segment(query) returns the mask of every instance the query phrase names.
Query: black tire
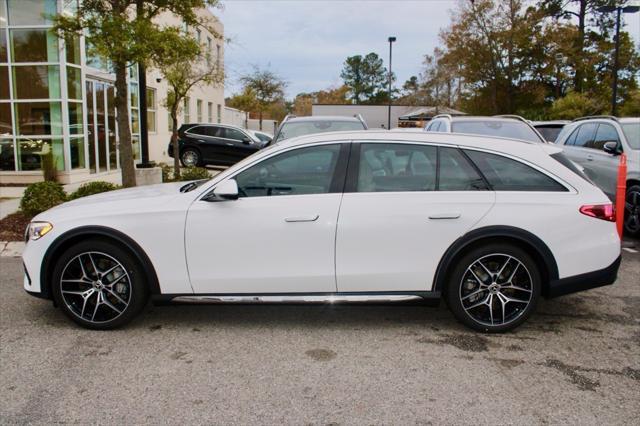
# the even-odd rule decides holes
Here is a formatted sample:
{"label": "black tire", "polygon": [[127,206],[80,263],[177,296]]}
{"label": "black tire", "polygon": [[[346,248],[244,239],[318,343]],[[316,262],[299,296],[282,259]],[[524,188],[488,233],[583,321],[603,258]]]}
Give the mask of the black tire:
{"label": "black tire", "polygon": [[632,184],[627,188],[625,196],[625,205],[624,228],[624,235],[637,238],[640,237],[640,184]]}
{"label": "black tire", "polygon": [[180,159],[182,166],[187,167],[201,167],[203,163],[201,154],[197,149],[191,148],[185,148],[180,155]]}
{"label": "black tire", "polygon": [[105,330],[117,328],[130,322],[144,307],[148,299],[148,286],[142,269],[132,254],[118,245],[108,241],[99,239],[90,239],[74,245],[65,251],[58,259],[53,272],[52,291],[56,303],[68,317],[78,324],[88,329]]}
{"label": "black tire", "polygon": [[524,322],[534,312],[540,296],[542,283],[540,272],[537,265],[530,255],[520,248],[508,243],[492,243],[476,247],[465,253],[455,261],[455,265],[448,275],[445,292],[447,304],[456,318],[465,325],[475,330],[490,333],[498,333],[513,330]]}

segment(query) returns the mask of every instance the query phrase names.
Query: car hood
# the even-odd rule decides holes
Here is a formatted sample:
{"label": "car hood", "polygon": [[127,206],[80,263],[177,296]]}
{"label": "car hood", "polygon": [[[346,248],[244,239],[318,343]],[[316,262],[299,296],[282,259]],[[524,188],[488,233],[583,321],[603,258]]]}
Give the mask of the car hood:
{"label": "car hood", "polygon": [[175,205],[177,200],[191,200],[190,193],[181,193],[180,188],[189,182],[179,182],[136,187],[112,191],[84,197],[61,204],[36,216],[33,220],[51,220],[57,218],[68,220],[79,217],[86,217],[159,210],[171,204]]}

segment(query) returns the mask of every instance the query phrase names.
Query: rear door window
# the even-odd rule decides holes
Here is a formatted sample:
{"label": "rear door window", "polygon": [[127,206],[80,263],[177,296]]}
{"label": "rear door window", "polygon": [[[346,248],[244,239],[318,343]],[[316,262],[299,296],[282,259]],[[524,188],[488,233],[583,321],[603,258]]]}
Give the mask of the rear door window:
{"label": "rear door window", "polygon": [[455,148],[449,148],[439,147],[439,164],[438,187],[438,191],[457,191],[484,190],[488,189],[483,179],[476,170],[465,157],[459,149]]}
{"label": "rear door window", "polygon": [[565,187],[550,177],[539,171],[527,165],[520,162],[503,156],[479,151],[469,150],[464,150],[481,172],[495,191],[532,191],[559,192],[568,191]]}

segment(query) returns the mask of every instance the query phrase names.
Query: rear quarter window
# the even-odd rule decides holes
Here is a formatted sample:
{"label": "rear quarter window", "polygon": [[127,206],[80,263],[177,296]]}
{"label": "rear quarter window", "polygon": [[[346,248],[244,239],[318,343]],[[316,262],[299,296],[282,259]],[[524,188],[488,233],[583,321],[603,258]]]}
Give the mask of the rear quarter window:
{"label": "rear quarter window", "polygon": [[545,174],[521,162],[499,155],[484,152],[469,150],[464,150],[468,157],[473,161],[495,191],[526,191],[549,192],[565,192],[568,190],[564,186]]}

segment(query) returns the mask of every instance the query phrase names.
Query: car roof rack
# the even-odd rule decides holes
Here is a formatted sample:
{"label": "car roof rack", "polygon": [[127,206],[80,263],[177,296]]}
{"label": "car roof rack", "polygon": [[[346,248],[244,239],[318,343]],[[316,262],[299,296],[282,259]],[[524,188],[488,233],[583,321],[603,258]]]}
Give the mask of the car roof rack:
{"label": "car roof rack", "polygon": [[573,122],[580,121],[582,121],[592,119],[609,119],[614,121],[619,122],[618,118],[614,116],[610,115],[595,115],[591,116],[586,116],[577,118],[573,120]]}
{"label": "car roof rack", "polygon": [[516,119],[524,122],[529,124],[530,123],[529,120],[528,120],[523,117],[519,115],[513,114],[502,114],[498,115],[494,115],[493,117],[500,118],[507,118]]}
{"label": "car roof rack", "polygon": [[448,118],[450,120],[452,119],[452,115],[450,114],[437,114],[430,119],[433,120],[437,118]]}

